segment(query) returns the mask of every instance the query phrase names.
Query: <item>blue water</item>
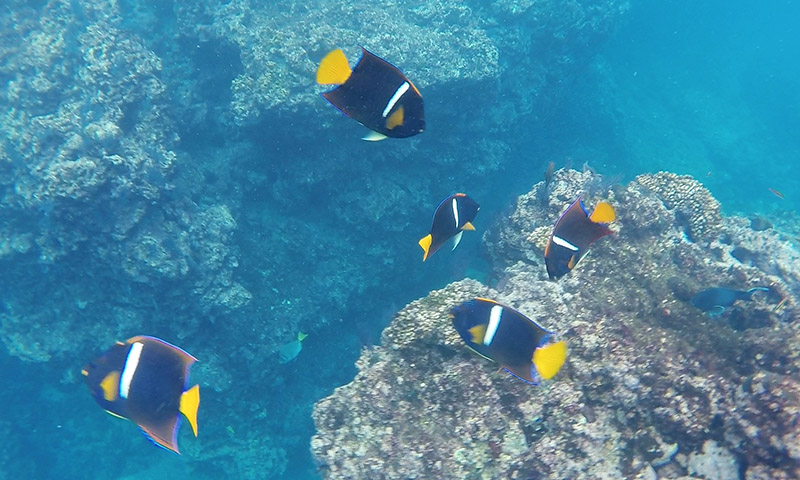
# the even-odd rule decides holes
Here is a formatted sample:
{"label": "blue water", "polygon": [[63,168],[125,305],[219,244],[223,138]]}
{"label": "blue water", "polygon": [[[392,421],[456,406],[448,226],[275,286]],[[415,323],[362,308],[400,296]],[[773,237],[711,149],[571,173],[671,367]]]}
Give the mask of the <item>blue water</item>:
{"label": "blue water", "polygon": [[[131,170],[106,170],[103,185],[80,184],[87,195],[49,196],[42,171],[62,153],[73,159],[97,154],[88,146],[62,150],[70,131],[82,132],[104,112],[104,97],[80,103],[74,127],[36,122],[93,94],[76,77],[87,50],[86,25],[103,21],[105,3],[89,8],[43,1],[13,1],[0,8],[0,110],[7,115],[0,150],[0,292],[0,379],[0,478],[260,478],[317,479],[309,448],[313,404],[353,378],[360,348],[380,342],[380,333],[403,304],[467,275],[486,280],[489,268],[481,253],[480,232],[507,213],[514,199],[542,179],[545,165],[588,167],[626,182],[641,173],[667,170],[695,176],[710,188],[728,214],[763,214],[777,224],[797,216],[800,169],[800,64],[796,61],[798,4],[792,1],[741,4],[683,1],[638,1],[588,42],[552,41],[552,48],[568,59],[538,94],[531,93],[531,58],[553,56],[554,52],[499,51],[499,78],[421,83],[429,129],[417,138],[368,144],[359,140],[364,130],[318,97],[312,106],[274,107],[248,122],[233,122],[231,85],[244,70],[240,46],[209,31],[213,11],[230,4],[206,2],[192,29],[179,21],[185,10],[163,2],[122,2],[116,26],[121,33],[104,46],[111,53],[133,38],[161,60],[164,91],[149,97],[144,74],[125,86],[130,102],[122,101],[121,138],[132,138],[147,124],[164,136],[119,151],[138,151],[157,160]],[[181,433],[182,457],[153,447],[132,424],[103,414],[82,385],[80,368],[114,341],[140,334],[154,335],[180,345],[199,359],[192,378],[201,384],[200,437],[194,440],[186,427]],[[417,240],[427,232],[434,206],[454,191],[467,191],[482,204],[475,234],[468,232],[456,252],[441,251],[423,265]],[[253,298],[235,309],[202,300],[203,294],[238,282]],[[294,338],[298,330],[310,333],[296,361],[278,365],[276,347]],[[236,225],[219,234],[202,214],[223,205]],[[140,205],[145,213],[131,231],[117,236],[110,226]],[[148,244],[150,255],[172,259],[154,267],[134,263],[133,247]],[[43,71],[56,87],[42,90],[17,78],[18,72],[30,76]],[[119,60],[108,84],[121,84],[138,60]],[[170,168],[160,166],[159,144],[166,144],[177,156]],[[353,38],[308,47],[308,57],[318,61],[321,52]],[[49,48],[27,49],[39,32],[54,36]],[[291,90],[290,95],[315,95],[320,90],[310,81]],[[501,21],[485,31],[491,40],[509,36]],[[526,38],[542,34],[540,24],[518,22]],[[495,3],[469,1],[476,16]],[[281,3],[284,8],[313,9],[313,5]],[[364,28],[369,18],[357,18],[351,28]],[[116,177],[134,179],[130,186],[114,184]],[[28,248],[5,248],[11,242],[28,242]],[[25,196],[26,189],[42,187],[38,196]],[[185,273],[162,274],[169,264]],[[159,193],[150,199],[142,184]],[[387,45],[369,45],[378,54]]]}

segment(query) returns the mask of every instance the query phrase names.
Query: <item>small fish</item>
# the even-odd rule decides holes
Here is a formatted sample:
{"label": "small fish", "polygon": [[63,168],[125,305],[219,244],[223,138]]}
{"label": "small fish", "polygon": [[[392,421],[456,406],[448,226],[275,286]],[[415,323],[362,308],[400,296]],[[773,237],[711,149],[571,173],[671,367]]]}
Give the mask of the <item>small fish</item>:
{"label": "small fish", "polygon": [[302,349],[302,341],[308,336],[305,333],[299,332],[296,339],[289,342],[283,345],[278,349],[279,357],[279,363],[283,364],[287,363],[296,358]]}
{"label": "small fish", "polygon": [[408,137],[421,133],[425,128],[423,100],[419,91],[407,77],[393,65],[362,48],[362,55],[354,69],[350,69],[347,59],[341,49],[332,50],[323,59],[317,69],[316,83],[339,86],[321,95],[342,112],[373,131],[363,138],[370,141],[382,140],[387,137],[400,138]]}
{"label": "small fish", "polygon": [[546,205],[549,199],[548,197],[554,176],[555,168],[555,163],[551,160],[547,165],[546,169],[544,173],[544,182],[543,187],[538,190],[538,195],[539,199],[542,203]]}
{"label": "small fish", "polygon": [[725,312],[726,308],[730,307],[738,300],[751,300],[752,294],[758,291],[771,291],[766,287],[755,287],[745,291],[736,290],[723,287],[712,287],[701,291],[694,295],[690,301],[692,305],[704,311],[708,312],[709,316],[718,316]]}
{"label": "small fish", "polygon": [[781,199],[785,199],[785,197],[783,193],[775,189],[768,187],[768,190],[774,195]]}
{"label": "small fish", "polygon": [[481,207],[472,199],[461,192],[448,197],[442,201],[436,209],[429,234],[418,241],[419,245],[424,251],[423,261],[438,250],[448,239],[454,238],[453,250],[459,245],[464,230],[475,230],[472,222]]}
{"label": "small fish", "polygon": [[773,313],[777,313],[788,301],[788,297],[783,297],[779,302],[772,310]]}
{"label": "small fish", "polygon": [[557,221],[545,250],[545,261],[548,274],[551,280],[561,277],[573,269],[580,260],[587,252],[590,244],[602,237],[614,233],[608,228],[607,224],[615,219],[615,212],[612,206],[606,202],[599,202],[590,216],[580,197],[565,211]]}
{"label": "small fish", "polygon": [[545,189],[549,188],[549,187],[552,182],[554,176],[555,168],[555,163],[551,160],[547,165],[544,175]]}
{"label": "small fish", "polygon": [[177,440],[181,413],[187,418],[195,436],[197,436],[197,413],[200,399],[198,384],[188,389],[189,371],[196,358],[181,349],[162,340],[147,336],[135,336],[124,343],[118,342],[82,370],[87,385],[96,402],[110,414],[135,422],[155,444],[179,454]]}
{"label": "small fish", "polygon": [[483,357],[496,362],[513,375],[533,384],[538,384],[540,380],[548,380],[555,376],[566,360],[567,350],[565,341],[551,342],[553,333],[543,328],[537,323],[514,309],[485,298],[475,298],[454,307],[451,311],[453,325],[468,347]]}

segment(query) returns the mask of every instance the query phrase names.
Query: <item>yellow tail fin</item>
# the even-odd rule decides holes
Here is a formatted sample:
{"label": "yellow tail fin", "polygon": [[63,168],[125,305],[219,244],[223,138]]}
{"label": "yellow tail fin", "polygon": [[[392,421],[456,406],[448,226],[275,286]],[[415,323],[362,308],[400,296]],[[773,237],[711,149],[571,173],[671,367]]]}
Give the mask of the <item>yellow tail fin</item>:
{"label": "yellow tail fin", "polygon": [[470,222],[466,222],[462,227],[462,230],[474,231],[475,229],[474,225]]}
{"label": "yellow tail fin", "polygon": [[308,334],[301,332],[299,332],[297,336],[297,340],[302,342],[308,335]]}
{"label": "yellow tail fin", "polygon": [[186,417],[190,424],[194,434],[196,437],[198,434],[197,421],[197,413],[200,400],[199,389],[199,385],[196,385],[181,394],[180,405],[180,412]]}
{"label": "yellow tail fin", "polygon": [[539,374],[543,379],[547,380],[555,376],[564,364],[566,359],[567,353],[566,343],[563,341],[551,344],[535,349],[533,356],[533,362]]}
{"label": "yellow tail fin", "polygon": [[317,83],[322,84],[334,84],[339,85],[345,83],[352,73],[345,55],[341,49],[335,49],[327,54],[322,60],[317,70],[316,79]]}
{"label": "yellow tail fin", "polygon": [[598,202],[593,212],[589,217],[592,222],[597,223],[608,223],[614,221],[616,217],[614,208],[607,202]]}
{"label": "yellow tail fin", "polygon": [[429,254],[429,250],[432,242],[432,235],[428,234],[428,235],[419,240],[419,242],[418,242],[420,246],[424,251],[424,255],[423,260],[424,262],[426,260]]}

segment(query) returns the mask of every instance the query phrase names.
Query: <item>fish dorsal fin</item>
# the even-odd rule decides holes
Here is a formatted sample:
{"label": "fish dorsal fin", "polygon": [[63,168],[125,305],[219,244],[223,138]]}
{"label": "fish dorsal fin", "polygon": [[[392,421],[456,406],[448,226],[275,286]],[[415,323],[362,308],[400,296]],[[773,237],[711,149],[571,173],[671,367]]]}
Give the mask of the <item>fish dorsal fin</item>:
{"label": "fish dorsal fin", "polygon": [[188,420],[194,434],[196,436],[198,435],[197,420],[197,414],[200,402],[199,385],[196,385],[181,394],[180,403],[180,411]]}
{"label": "fish dorsal fin", "polygon": [[109,402],[114,402],[118,398],[120,371],[112,371],[106,375],[100,383],[100,386],[103,392],[104,399]]}
{"label": "fish dorsal fin", "polygon": [[373,142],[375,142],[383,140],[387,138],[387,136],[375,131],[371,131],[361,138],[363,139],[362,140]]}
{"label": "fish dorsal fin", "polygon": [[419,240],[419,242],[418,242],[420,246],[424,251],[424,255],[423,260],[424,262],[428,257],[430,248],[432,241],[432,236],[433,235],[429,234],[428,235]]}
{"label": "fish dorsal fin", "polygon": [[462,238],[463,234],[463,230],[461,231],[460,231],[453,237],[454,239],[454,243],[452,249],[453,250],[457,249],[456,248],[459,244]]}
{"label": "fish dorsal fin", "polygon": [[475,229],[474,225],[470,222],[466,222],[462,227],[462,230],[474,231]]}
{"label": "fish dorsal fin", "polygon": [[386,121],[386,128],[391,130],[398,126],[402,126],[404,119],[404,108],[401,104],[396,110],[396,111],[389,116]]}
{"label": "fish dorsal fin", "polygon": [[592,222],[597,223],[609,223],[615,220],[616,216],[614,208],[607,202],[601,201],[596,205],[594,210],[589,218]]}
{"label": "fish dorsal fin", "polygon": [[482,344],[484,339],[487,327],[485,324],[479,324],[472,327],[468,330],[472,337],[471,341],[476,344]]}
{"label": "fish dorsal fin", "polygon": [[321,61],[316,74],[316,81],[320,84],[331,84],[340,85],[345,83],[350,76],[352,72],[350,68],[346,57],[341,49],[335,49],[327,54]]}
{"label": "fish dorsal fin", "polygon": [[567,348],[564,340],[535,349],[533,355],[532,360],[538,373],[543,379],[548,380],[557,374],[565,362],[567,354]]}

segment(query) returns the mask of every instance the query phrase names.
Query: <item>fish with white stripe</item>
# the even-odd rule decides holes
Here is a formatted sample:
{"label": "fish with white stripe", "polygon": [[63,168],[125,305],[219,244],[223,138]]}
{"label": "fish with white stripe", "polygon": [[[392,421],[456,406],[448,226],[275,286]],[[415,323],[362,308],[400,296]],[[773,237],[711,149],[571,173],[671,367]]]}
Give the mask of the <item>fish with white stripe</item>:
{"label": "fish with white stripe", "polygon": [[482,356],[498,363],[507,371],[529,383],[536,384],[543,380],[548,380],[555,376],[566,361],[567,351],[565,341],[554,341],[555,333],[544,329],[541,325],[512,308],[500,304],[492,300],[478,297],[458,305],[451,310],[453,326],[470,349]]}
{"label": "fish with white stripe", "polygon": [[102,355],[94,360],[81,371],[94,400],[109,414],[135,422],[154,443],[166,449],[179,453],[177,440],[181,416],[185,416],[189,422],[193,432],[197,437],[197,415],[199,404],[199,385],[189,388],[189,371],[196,358],[179,348],[155,337],[137,336],[123,342],[117,342]]}
{"label": "fish with white stripe", "polygon": [[454,239],[453,250],[459,245],[464,230],[474,230],[475,228],[472,223],[480,208],[479,204],[463,193],[456,193],[443,200],[438,206],[434,214],[429,234],[418,241],[424,252],[423,261],[426,260],[450,239]]}
{"label": "fish with white stripe", "polygon": [[332,90],[321,95],[342,112],[371,130],[363,139],[372,141],[381,140],[387,137],[400,138],[409,137],[420,133],[425,130],[424,107],[420,92],[408,78],[397,68],[388,62],[362,48],[362,55],[355,67],[351,70],[346,57],[341,49],[332,50],[322,60],[318,68],[316,77],[317,83],[324,85],[338,85]]}
{"label": "fish with white stripe", "polygon": [[547,272],[551,280],[559,278],[572,270],[588,251],[590,244],[602,237],[614,232],[606,225],[615,220],[616,214],[612,206],[607,202],[598,202],[593,211],[590,215],[579,196],[557,220],[544,253]]}

